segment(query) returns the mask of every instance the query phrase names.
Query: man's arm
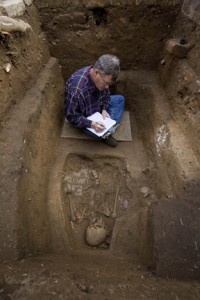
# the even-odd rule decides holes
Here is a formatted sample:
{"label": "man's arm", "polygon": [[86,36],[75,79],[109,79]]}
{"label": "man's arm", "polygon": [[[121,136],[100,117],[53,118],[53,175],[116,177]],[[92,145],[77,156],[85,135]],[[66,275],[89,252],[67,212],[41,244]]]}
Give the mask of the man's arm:
{"label": "man's arm", "polygon": [[65,99],[65,115],[68,121],[72,124],[81,129],[82,128],[87,128],[85,127],[92,128],[98,132],[103,130],[104,128],[105,130],[105,125],[101,122],[97,122],[89,120],[80,113],[80,111],[84,112],[84,108],[85,109],[80,100],[77,96],[73,95],[70,95],[70,98],[66,96]]}
{"label": "man's arm", "polygon": [[108,108],[110,101],[110,93],[108,89],[106,89],[105,92],[105,94],[103,98],[102,112],[101,112],[104,119],[107,117],[110,118],[110,116],[107,111],[108,109]]}
{"label": "man's arm", "polygon": [[109,89],[105,89],[104,92],[104,94],[101,101],[102,101],[102,112],[103,110],[107,111],[108,109],[108,108],[110,101],[110,93]]}
{"label": "man's arm", "polygon": [[72,124],[79,128],[91,127],[92,123],[93,122],[89,120],[83,115],[85,110],[78,96],[74,94],[67,94],[65,98],[65,115],[68,121]]}

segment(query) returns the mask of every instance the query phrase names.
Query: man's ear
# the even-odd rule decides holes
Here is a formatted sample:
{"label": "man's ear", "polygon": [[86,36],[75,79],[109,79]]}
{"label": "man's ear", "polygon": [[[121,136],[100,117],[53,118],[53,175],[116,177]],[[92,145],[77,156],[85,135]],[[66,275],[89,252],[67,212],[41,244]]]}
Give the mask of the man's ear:
{"label": "man's ear", "polygon": [[94,69],[95,76],[96,75],[100,74],[99,73],[99,70],[98,69]]}

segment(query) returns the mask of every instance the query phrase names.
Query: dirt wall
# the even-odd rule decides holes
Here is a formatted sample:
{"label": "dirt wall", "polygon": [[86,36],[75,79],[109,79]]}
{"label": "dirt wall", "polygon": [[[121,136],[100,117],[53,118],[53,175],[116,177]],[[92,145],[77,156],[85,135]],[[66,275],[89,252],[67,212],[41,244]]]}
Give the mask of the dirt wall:
{"label": "dirt wall", "polygon": [[179,58],[165,51],[163,53],[163,63],[159,68],[160,78],[167,94],[170,103],[176,120],[181,126],[189,140],[191,146],[195,152],[200,161],[200,128],[199,124],[200,104],[200,58],[199,60],[200,52],[200,33],[198,13],[198,8],[199,6],[198,1],[191,0],[185,2],[182,9],[174,25],[174,28],[171,37],[180,39],[182,36],[191,47],[190,50],[185,57]]}
{"label": "dirt wall", "polygon": [[64,79],[78,68],[86,65],[94,63],[97,57],[105,53],[111,53],[119,56],[121,60],[122,69],[146,68],[155,68],[160,60],[160,53],[166,40],[170,34],[172,25],[180,9],[181,1],[94,1],[47,1],[34,1],[39,10],[42,24],[42,28],[47,35],[49,42],[51,55],[58,58],[62,66]]}

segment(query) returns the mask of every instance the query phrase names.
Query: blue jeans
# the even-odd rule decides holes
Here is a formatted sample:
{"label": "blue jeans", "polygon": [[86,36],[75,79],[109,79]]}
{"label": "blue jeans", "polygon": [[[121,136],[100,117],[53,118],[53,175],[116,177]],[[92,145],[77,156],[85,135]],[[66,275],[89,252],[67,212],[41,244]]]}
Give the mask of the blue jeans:
{"label": "blue jeans", "polygon": [[[125,101],[124,96],[120,95],[111,95],[110,98],[110,103],[108,108],[108,112],[111,118],[115,120],[118,123],[120,123],[123,113],[124,109],[124,103]],[[102,140],[102,138],[97,136],[86,128],[84,128],[83,131],[87,134],[100,140]]]}
{"label": "blue jeans", "polygon": [[125,101],[123,96],[121,95],[114,95],[110,96],[110,103],[108,108],[108,112],[111,118],[115,120],[118,123],[120,123],[124,109],[124,103]]}

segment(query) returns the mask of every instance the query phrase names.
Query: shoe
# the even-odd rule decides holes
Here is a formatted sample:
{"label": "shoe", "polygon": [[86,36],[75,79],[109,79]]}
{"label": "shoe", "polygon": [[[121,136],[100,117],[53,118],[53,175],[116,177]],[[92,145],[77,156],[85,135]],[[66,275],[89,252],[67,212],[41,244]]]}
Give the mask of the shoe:
{"label": "shoe", "polygon": [[112,147],[116,147],[117,146],[117,142],[115,138],[114,138],[110,135],[104,139],[103,138],[103,142]]}

